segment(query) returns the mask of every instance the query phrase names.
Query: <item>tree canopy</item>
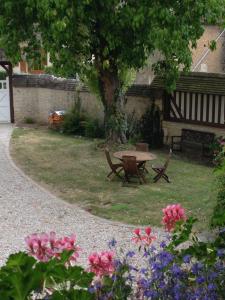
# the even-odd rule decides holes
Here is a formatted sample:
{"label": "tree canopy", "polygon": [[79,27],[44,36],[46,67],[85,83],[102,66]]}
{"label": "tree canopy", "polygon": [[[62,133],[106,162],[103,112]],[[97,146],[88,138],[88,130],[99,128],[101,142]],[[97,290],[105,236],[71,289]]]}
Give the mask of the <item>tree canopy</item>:
{"label": "tree canopy", "polygon": [[191,49],[196,47],[196,42],[204,32],[204,24],[215,23],[220,24],[224,21],[225,0],[126,0],[19,0],[0,0],[0,43],[4,48],[7,56],[14,62],[18,62],[22,56],[33,58],[43,49],[50,53],[51,61],[56,71],[63,76],[72,76],[77,73],[95,82],[105,108],[105,113],[111,116],[116,114],[120,109],[116,108],[121,98],[121,92],[124,82],[123,78],[126,70],[133,69],[137,70],[143,66],[149,56],[159,52],[161,58],[153,66],[155,73],[164,77],[168,87],[173,88],[181,70],[187,71],[191,65]]}

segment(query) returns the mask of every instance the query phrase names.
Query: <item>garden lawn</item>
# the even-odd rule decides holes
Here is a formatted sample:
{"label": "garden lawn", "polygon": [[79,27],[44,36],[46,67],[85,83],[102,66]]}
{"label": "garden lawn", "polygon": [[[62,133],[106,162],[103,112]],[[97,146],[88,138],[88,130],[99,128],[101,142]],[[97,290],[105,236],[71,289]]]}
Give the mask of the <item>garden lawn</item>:
{"label": "garden lawn", "polygon": [[[174,153],[167,172],[172,182],[169,184],[162,180],[157,183],[153,183],[153,173],[150,162],[146,164],[150,172],[147,178],[147,184],[141,185],[135,184],[125,185],[117,178],[110,182],[105,178],[109,171],[103,149],[97,146],[100,141],[68,136],[43,128],[16,128],[13,133],[11,144],[11,154],[16,164],[35,180],[68,202],[76,204],[93,214],[109,219],[129,223],[142,225],[147,224],[160,226],[161,209],[170,203],[180,203],[186,208],[187,212],[198,217],[200,225],[199,229],[205,228],[209,221],[215,202],[213,169],[189,160]],[[151,151],[157,155],[157,159],[154,164],[166,161],[167,151]],[[131,145],[127,145],[123,148],[131,148]],[[118,162],[115,158],[113,162]]]}

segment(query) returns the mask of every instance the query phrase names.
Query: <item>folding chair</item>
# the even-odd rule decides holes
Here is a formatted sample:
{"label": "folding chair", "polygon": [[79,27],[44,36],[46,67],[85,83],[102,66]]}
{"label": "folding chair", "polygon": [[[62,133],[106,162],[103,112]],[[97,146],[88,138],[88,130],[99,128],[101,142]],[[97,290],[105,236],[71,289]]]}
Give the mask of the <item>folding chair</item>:
{"label": "folding chair", "polygon": [[[149,151],[149,145],[146,143],[138,143],[134,146],[136,146],[136,151],[150,152]],[[146,172],[147,173],[149,173],[146,167],[146,162],[144,161],[139,163],[138,164],[138,168]]]}
{"label": "folding chair", "polygon": [[137,163],[136,158],[135,156],[124,156],[122,157],[123,163],[123,167],[125,174],[125,181],[130,182],[130,178],[133,177],[137,177],[139,181],[140,184],[145,183],[146,183],[146,181],[141,171],[138,167]]}
{"label": "folding chair", "polygon": [[123,165],[122,163],[118,163],[116,164],[112,163],[111,157],[110,156],[109,149],[107,148],[105,148],[105,153],[107,160],[109,166],[111,170],[109,174],[108,173],[107,178],[111,178],[109,177],[114,174],[115,175],[121,179],[122,179],[122,178],[119,173],[123,170]]}
{"label": "folding chair", "polygon": [[161,177],[165,179],[169,184],[170,182],[170,181],[166,173],[166,171],[168,167],[172,154],[172,150],[171,148],[168,156],[166,160],[164,165],[158,166],[154,166],[153,164],[152,169],[158,174],[153,178],[154,182],[157,182]]}

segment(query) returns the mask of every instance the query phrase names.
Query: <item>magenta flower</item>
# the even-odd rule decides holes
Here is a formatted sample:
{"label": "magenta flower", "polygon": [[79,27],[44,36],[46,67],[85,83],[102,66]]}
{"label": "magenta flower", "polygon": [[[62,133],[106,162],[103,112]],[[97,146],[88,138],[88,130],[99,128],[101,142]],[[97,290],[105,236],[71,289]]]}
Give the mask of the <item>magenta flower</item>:
{"label": "magenta flower", "polygon": [[185,212],[183,208],[182,208],[180,204],[172,204],[174,205],[169,205],[165,208],[162,210],[164,215],[162,221],[167,231],[171,231],[175,228],[176,222],[180,221],[181,220],[186,220]]}

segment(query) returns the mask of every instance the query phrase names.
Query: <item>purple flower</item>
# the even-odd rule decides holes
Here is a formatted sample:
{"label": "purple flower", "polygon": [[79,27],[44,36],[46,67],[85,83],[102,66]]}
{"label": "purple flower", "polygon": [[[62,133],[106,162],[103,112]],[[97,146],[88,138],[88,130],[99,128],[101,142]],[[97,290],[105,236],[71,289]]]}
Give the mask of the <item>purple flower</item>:
{"label": "purple flower", "polygon": [[162,248],[165,248],[167,245],[165,241],[162,241],[160,244],[161,249]]}
{"label": "purple flower", "polygon": [[214,291],[216,288],[216,286],[212,283],[211,282],[208,286],[208,290],[210,291]]}
{"label": "purple flower", "polygon": [[217,256],[219,257],[223,257],[225,254],[225,249],[218,249],[217,252]]}
{"label": "purple flower", "polygon": [[201,271],[203,266],[202,265],[201,263],[195,263],[192,267],[192,271],[196,276],[200,270]]}
{"label": "purple flower", "polygon": [[148,290],[144,292],[144,296],[151,299],[160,299],[158,297],[158,293],[154,290]]}
{"label": "purple flower", "polygon": [[204,281],[205,283],[205,281],[204,277],[200,276],[201,277],[197,277],[196,281],[198,282],[196,283],[202,284]]}
{"label": "purple flower", "polygon": [[147,268],[141,268],[140,273],[145,274],[149,271],[148,270]]}
{"label": "purple flower", "polygon": [[172,267],[171,272],[172,270],[172,272],[175,276],[179,276],[182,272],[180,268],[177,264],[174,264]]}
{"label": "purple flower", "polygon": [[188,254],[183,257],[183,262],[186,263],[190,263],[191,257],[192,256]]}
{"label": "purple flower", "polygon": [[110,241],[109,240],[108,247],[110,248],[114,248],[116,246],[117,242],[114,238]]}
{"label": "purple flower", "polygon": [[133,251],[129,251],[126,253],[126,257],[128,257],[132,258],[135,254],[135,252]]}

